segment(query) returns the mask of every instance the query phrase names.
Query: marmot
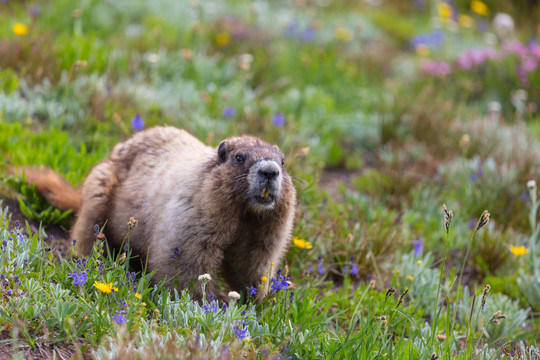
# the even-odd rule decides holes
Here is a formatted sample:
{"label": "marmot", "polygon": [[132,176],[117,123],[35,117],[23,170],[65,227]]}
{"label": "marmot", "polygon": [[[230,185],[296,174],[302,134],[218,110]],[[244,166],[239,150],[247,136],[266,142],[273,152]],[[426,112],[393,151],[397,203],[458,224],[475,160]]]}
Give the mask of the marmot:
{"label": "marmot", "polygon": [[[84,256],[90,253],[95,240],[94,225],[105,226],[105,233],[108,243],[116,248],[120,247],[128,229],[128,220],[133,216],[139,223],[129,234],[129,247],[147,263],[149,271],[157,271],[152,278],[155,283],[165,279],[169,288],[181,288],[201,274],[209,273],[213,280],[206,285],[207,294],[215,292],[215,274],[220,273],[232,290],[244,292],[247,286],[259,287],[263,276],[274,276],[276,266],[270,267],[270,262],[278,264],[286,249],[291,236],[296,204],[296,192],[291,179],[284,168],[284,156],[278,147],[253,136],[232,137],[222,141],[216,150],[207,146],[185,131],[172,127],[155,127],[139,132],[126,141],[115,146],[110,156],[93,167],[79,192],[51,170],[26,170],[27,182],[36,184],[36,189],[58,208],[75,210],[76,220],[72,234],[78,254]],[[201,287],[197,284],[194,290],[194,298],[201,300]],[[265,296],[268,286],[258,294],[258,300]]]}

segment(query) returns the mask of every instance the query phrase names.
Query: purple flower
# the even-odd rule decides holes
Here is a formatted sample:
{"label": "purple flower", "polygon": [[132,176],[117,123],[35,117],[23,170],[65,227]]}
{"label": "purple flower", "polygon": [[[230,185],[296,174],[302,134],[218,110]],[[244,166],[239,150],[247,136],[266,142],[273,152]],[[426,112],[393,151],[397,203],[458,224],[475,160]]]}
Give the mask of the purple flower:
{"label": "purple flower", "polygon": [[441,45],[444,41],[444,33],[440,30],[436,30],[430,33],[420,34],[414,36],[411,40],[411,44],[414,49],[420,45],[431,46],[429,47]]}
{"label": "purple flower", "polygon": [[115,315],[113,316],[112,317],[115,322],[119,324],[124,324],[127,320],[125,316],[117,311]]}
{"label": "purple flower", "polygon": [[72,279],[74,287],[75,286],[83,285],[88,281],[87,270],[81,271],[80,275],[77,271],[78,270],[74,270],[73,273],[69,273],[68,276],[70,276]]}
{"label": "purple flower", "polygon": [[316,29],[312,27],[309,27],[303,31],[299,36],[299,39],[304,42],[309,42],[314,40],[316,36]]}
{"label": "purple flower", "polygon": [[285,116],[281,113],[280,112],[276,112],[273,117],[273,124],[277,127],[283,127],[285,124],[285,120],[286,120]]}
{"label": "purple flower", "polygon": [[248,328],[243,329],[245,330],[240,330],[238,327],[234,326],[233,329],[236,334],[240,340],[243,340],[248,337]]}
{"label": "purple flower", "polygon": [[222,117],[227,118],[234,116],[236,114],[236,110],[232,107],[230,106],[226,106],[223,111]]}
{"label": "purple flower", "polygon": [[354,258],[352,256],[349,262],[351,273],[351,275],[356,275],[358,274],[358,270],[357,266],[353,263]]}
{"label": "purple flower", "polygon": [[429,75],[440,77],[445,77],[451,73],[451,68],[449,64],[443,61],[438,61],[424,60],[421,65],[420,68],[421,71]]}
{"label": "purple flower", "polygon": [[321,259],[318,264],[318,268],[317,270],[319,274],[319,275],[323,275],[325,271],[324,272],[323,266],[323,262]]}
{"label": "purple flower", "polygon": [[246,287],[247,291],[248,291],[249,295],[255,295],[257,292],[257,288],[256,288],[252,286],[248,286],[250,287]]}
{"label": "purple flower", "polygon": [[282,271],[280,268],[277,273],[275,278],[270,279],[270,286],[271,290],[276,291],[285,290],[289,288],[289,282],[287,282],[291,279],[282,275]]}
{"label": "purple flower", "polygon": [[179,247],[175,247],[173,250],[173,255],[171,255],[171,258],[180,257],[181,253],[180,255]]}
{"label": "purple flower", "polygon": [[133,118],[131,122],[131,124],[134,130],[136,131],[140,131],[144,129],[144,121],[142,118],[140,114],[136,114]]}
{"label": "purple flower", "polygon": [[477,218],[475,217],[471,217],[468,222],[467,226],[469,230],[470,230],[474,229],[477,225]]}
{"label": "purple flower", "polygon": [[418,237],[413,242],[414,251],[414,256],[417,257],[422,251],[423,253],[423,244],[422,240]]}

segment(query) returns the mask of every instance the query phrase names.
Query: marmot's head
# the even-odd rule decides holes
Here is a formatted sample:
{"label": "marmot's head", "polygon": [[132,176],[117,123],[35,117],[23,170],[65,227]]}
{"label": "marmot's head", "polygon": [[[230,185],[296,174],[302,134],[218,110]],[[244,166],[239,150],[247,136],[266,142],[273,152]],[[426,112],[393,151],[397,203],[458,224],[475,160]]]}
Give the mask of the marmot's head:
{"label": "marmot's head", "polygon": [[227,139],[221,142],[218,148],[218,154],[220,178],[226,188],[232,190],[234,199],[245,203],[248,209],[260,212],[274,209],[277,204],[284,201],[291,201],[292,182],[290,176],[284,171],[284,155],[276,145],[271,145],[258,138],[250,136],[242,136]]}

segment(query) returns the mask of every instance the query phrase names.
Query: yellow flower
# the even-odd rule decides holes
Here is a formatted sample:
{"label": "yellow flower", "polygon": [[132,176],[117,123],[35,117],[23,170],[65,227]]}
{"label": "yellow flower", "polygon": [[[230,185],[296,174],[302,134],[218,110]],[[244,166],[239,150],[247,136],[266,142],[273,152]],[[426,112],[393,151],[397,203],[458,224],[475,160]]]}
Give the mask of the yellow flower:
{"label": "yellow flower", "polygon": [[13,33],[18,36],[22,36],[28,33],[28,28],[26,25],[19,23],[15,23],[12,28]]}
{"label": "yellow flower", "polygon": [[112,290],[118,291],[118,288],[113,287],[113,283],[112,282],[107,284],[95,281],[94,286],[95,287],[103,293],[107,293],[107,294],[111,293]]}
{"label": "yellow flower", "polygon": [[464,14],[460,14],[458,18],[458,21],[459,25],[465,28],[472,28],[474,25],[474,20],[471,16]]}
{"label": "yellow flower", "polygon": [[264,275],[261,279],[263,283],[267,282],[268,280],[269,279],[265,276]]}
{"label": "yellow flower", "polygon": [[437,6],[437,9],[440,17],[444,20],[451,18],[452,14],[452,9],[450,5],[448,3],[444,2],[439,2]]}
{"label": "yellow flower", "polygon": [[422,265],[424,263],[420,260],[418,260],[417,263],[418,265]]}
{"label": "yellow flower", "polygon": [[335,38],[342,41],[347,42],[351,41],[353,39],[353,35],[352,31],[346,28],[342,27],[339,27],[335,29]]}
{"label": "yellow flower", "polygon": [[306,241],[306,240],[295,237],[293,237],[293,241],[296,247],[303,249],[312,249],[313,247],[310,242]]}
{"label": "yellow flower", "polygon": [[407,275],[406,278],[406,280],[413,281],[414,279],[415,278],[411,275]]}
{"label": "yellow flower", "polygon": [[393,273],[398,274],[400,273],[400,270],[399,269],[395,269],[394,268]]}
{"label": "yellow flower", "polygon": [[429,53],[429,48],[427,45],[423,44],[418,44],[415,49],[418,54],[422,56],[427,56]]}
{"label": "yellow flower", "polygon": [[487,5],[483,2],[479,0],[473,0],[471,3],[471,10],[477,14],[482,16],[486,16],[489,12],[489,9]]}
{"label": "yellow flower", "polygon": [[141,294],[140,293],[136,293],[135,296],[137,299],[141,299]]}
{"label": "yellow flower", "polygon": [[218,46],[222,47],[226,47],[229,44],[230,40],[230,36],[228,32],[221,32],[217,34],[215,39]]}
{"label": "yellow flower", "polygon": [[510,246],[510,251],[517,257],[519,257],[529,253],[529,249],[523,246],[516,247],[514,246]]}

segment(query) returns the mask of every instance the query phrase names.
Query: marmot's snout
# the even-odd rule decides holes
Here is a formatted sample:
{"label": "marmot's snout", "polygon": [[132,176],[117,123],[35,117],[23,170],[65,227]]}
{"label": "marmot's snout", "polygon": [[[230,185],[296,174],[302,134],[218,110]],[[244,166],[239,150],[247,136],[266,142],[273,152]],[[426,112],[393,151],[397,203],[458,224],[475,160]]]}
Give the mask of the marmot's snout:
{"label": "marmot's snout", "polygon": [[250,197],[256,210],[263,210],[272,209],[274,205],[279,199],[281,194],[282,174],[281,167],[273,160],[262,159],[255,163],[250,169],[248,179],[250,182],[250,190],[249,188]]}

